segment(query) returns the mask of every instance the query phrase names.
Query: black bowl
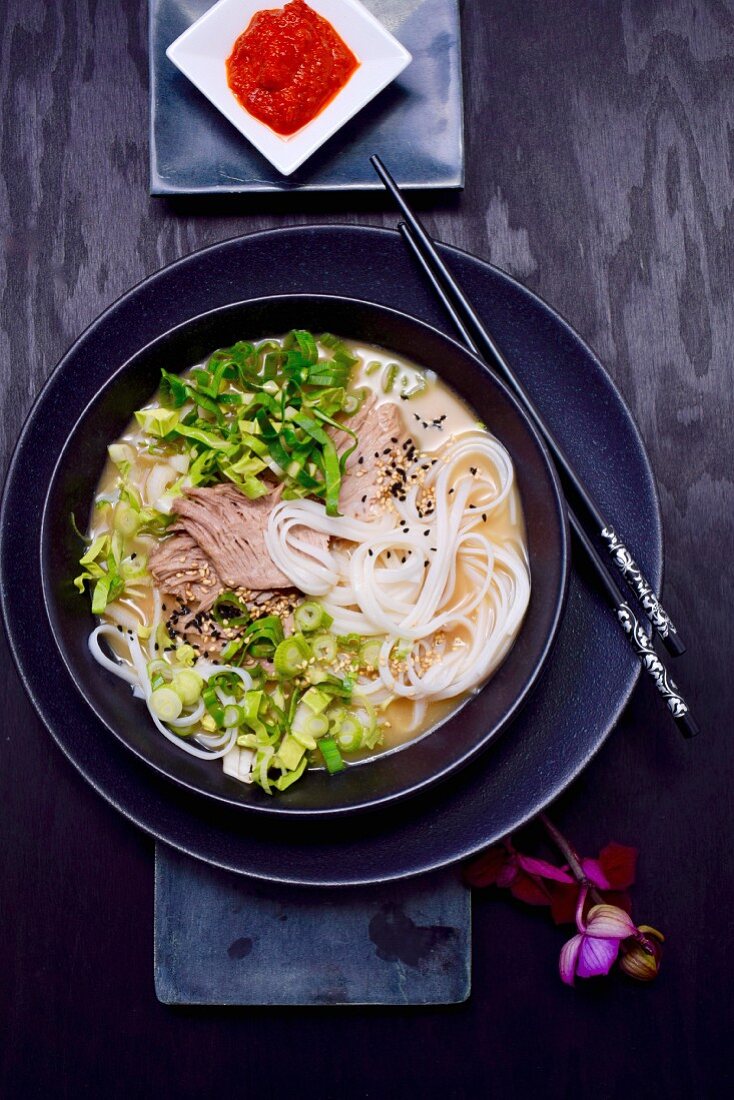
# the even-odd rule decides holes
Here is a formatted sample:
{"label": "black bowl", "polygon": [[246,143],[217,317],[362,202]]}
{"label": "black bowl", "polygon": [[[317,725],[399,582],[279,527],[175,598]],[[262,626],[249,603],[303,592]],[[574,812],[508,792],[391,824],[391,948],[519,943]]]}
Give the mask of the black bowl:
{"label": "black bowl", "polygon": [[[71,678],[101,721],[135,754],[170,779],[194,791],[244,809],[273,814],[319,816],[376,807],[422,789],[462,767],[494,738],[524,703],[549,654],[563,609],[569,566],[568,535],[565,508],[554,468],[538,435],[510,392],[478,359],[437,330],[405,314],[371,303],[327,296],[295,295],[243,301],[197,316],[151,342],[115,371],[74,425],[54,471],[42,516],[41,565],[45,604],[54,637]],[[86,643],[94,624],[88,599],[81,599],[73,585],[81,545],[71,528],[70,515],[86,517],[106,458],[106,446],[123,432],[134,410],[147,402],[158,386],[161,368],[178,373],[238,339],[258,339],[296,327],[306,327],[380,345],[434,370],[466,400],[508,449],[515,466],[525,516],[532,581],[531,601],[517,642],[487,685],[431,732],[372,760],[355,763],[334,778],[315,770],[287,791],[272,798],[255,786],[246,786],[224,775],[220,763],[200,760],[182,752],[155,731],[143,703],[133,697],[127,685],[94,662]]]}

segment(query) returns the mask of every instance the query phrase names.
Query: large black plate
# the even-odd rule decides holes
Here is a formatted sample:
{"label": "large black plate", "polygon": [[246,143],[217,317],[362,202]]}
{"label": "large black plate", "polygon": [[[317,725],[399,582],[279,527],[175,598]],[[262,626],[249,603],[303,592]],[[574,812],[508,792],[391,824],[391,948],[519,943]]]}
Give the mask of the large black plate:
{"label": "large black plate", "polygon": [[[321,884],[369,882],[422,872],[467,856],[532,817],[574,778],[604,741],[632,690],[640,668],[604,604],[580,578],[572,576],[567,609],[554,653],[533,698],[495,746],[457,777],[395,809],[327,825],[245,819],[235,811],[174,787],[129,754],[91,714],[69,680],[45,622],[39,570],[40,513],[45,492],[68,429],[111,372],[142,345],[199,312],[248,297],[294,292],[343,294],[396,306],[449,332],[446,319],[417,274],[396,232],[369,228],[309,227],[267,232],[219,244],[171,265],[126,294],[91,326],[58,365],[27,421],[10,467],[0,520],[0,590],[9,638],[21,676],[37,710],[66,755],[97,790],[139,826],[184,851],[221,866],[274,880]],[[661,581],[662,554],[659,510],[653,478],[639,435],[616,389],[589,349],[552,310],[510,278],[469,255],[444,247],[443,253],[609,516],[623,517],[625,539],[655,585]]]}

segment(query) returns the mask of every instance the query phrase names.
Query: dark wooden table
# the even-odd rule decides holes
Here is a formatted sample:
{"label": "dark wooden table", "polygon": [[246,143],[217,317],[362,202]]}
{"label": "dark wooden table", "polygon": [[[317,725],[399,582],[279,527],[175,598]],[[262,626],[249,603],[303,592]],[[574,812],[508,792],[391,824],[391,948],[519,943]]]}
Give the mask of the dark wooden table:
{"label": "dark wooden table", "polygon": [[[734,5],[721,0],[608,3],[572,0],[467,0],[464,9],[468,171],[465,193],[419,200],[434,235],[491,259],[549,299],[599,352],[636,415],[659,479],[666,539],[666,602],[691,648],[678,667],[704,731],[696,743],[680,742],[648,684],[640,685],[617,731],[553,814],[586,852],[612,838],[641,847],[635,913],[668,933],[664,971],[651,988],[611,981],[568,991],[554,969],[563,935],[541,914],[482,897],[475,906],[474,992],[468,1004],[445,1010],[171,1010],[155,1002],[152,980],[152,846],[77,778],[36,719],[3,646],[2,663],[0,1091],[6,1097],[355,1096],[694,1098],[732,1095],[732,840],[734,775],[732,654],[734,243]],[[310,221],[395,223],[383,198],[346,195],[167,202],[148,198],[146,7],[142,0],[6,0],[2,22],[0,200],[4,249],[0,349],[3,469],[34,396],[66,347],[97,314],[131,284],[193,248],[260,227]]]}

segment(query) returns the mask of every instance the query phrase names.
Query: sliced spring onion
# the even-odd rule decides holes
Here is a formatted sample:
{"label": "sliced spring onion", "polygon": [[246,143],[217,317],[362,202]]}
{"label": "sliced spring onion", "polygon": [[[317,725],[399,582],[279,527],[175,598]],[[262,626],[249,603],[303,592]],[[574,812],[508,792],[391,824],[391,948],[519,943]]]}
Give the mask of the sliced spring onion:
{"label": "sliced spring onion", "polygon": [[307,600],[295,607],[294,616],[294,621],[298,630],[305,632],[310,632],[326,628],[334,621],[317,601]]}
{"label": "sliced spring onion", "polygon": [[152,683],[153,678],[158,675],[162,676],[167,680],[171,680],[174,672],[168,662],[162,659],[156,659],[149,662],[147,666],[148,675]]}
{"label": "sliced spring onion", "polygon": [[296,769],[300,763],[305,753],[305,747],[301,744],[292,736],[288,735],[283,740],[279,746],[277,752],[277,761],[288,771],[292,771]]}
{"label": "sliced spring onion", "polygon": [[185,706],[191,706],[199,700],[204,682],[201,676],[191,669],[184,669],[174,675],[171,686]]}
{"label": "sliced spring onion", "polygon": [[225,728],[229,728],[241,726],[245,720],[245,713],[243,707],[236,705],[229,705],[224,708],[223,720],[222,723]]}
{"label": "sliced spring onion", "polygon": [[324,737],[319,741],[318,745],[326,767],[329,773],[334,774],[346,767],[339,748],[334,740],[329,737]]}
{"label": "sliced spring onion", "polygon": [[135,416],[138,423],[144,432],[162,439],[178,426],[179,413],[162,407],[156,408],[136,411]]}
{"label": "sliced spring onion", "polygon": [[119,470],[124,463],[131,463],[135,457],[135,453],[132,447],[128,444],[122,444],[116,443],[108,446],[108,454],[110,459]]}
{"label": "sliced spring onion", "polygon": [[320,714],[328,707],[332,700],[330,695],[326,692],[320,690],[316,687],[310,687],[301,698],[301,702],[307,706],[313,713]]}
{"label": "sliced spring onion", "polygon": [[337,641],[335,636],[327,632],[314,634],[310,639],[310,643],[313,655],[316,661],[327,663],[334,661],[337,655]]}
{"label": "sliced spring onion", "polygon": [[177,646],[175,653],[175,658],[178,664],[187,667],[191,667],[195,661],[197,656],[196,652],[192,646],[188,644],[181,644]]}
{"label": "sliced spring onion", "polygon": [[217,726],[224,726],[224,710],[213,686],[207,685],[202,692],[202,697],[206,708],[209,714]]}
{"label": "sliced spring onion", "polygon": [[398,363],[390,362],[386,367],[382,379],[382,388],[384,393],[389,394],[393,389],[394,385],[399,369]]}
{"label": "sliced spring onion", "polygon": [[327,733],[329,728],[329,719],[324,715],[310,714],[304,719],[303,726],[304,732],[310,736],[316,739],[321,737]]}
{"label": "sliced spring onion", "polygon": [[302,729],[297,730],[293,729],[291,733],[291,736],[306,749],[313,750],[317,748],[317,741],[312,735],[307,733]]}
{"label": "sliced spring onion", "polygon": [[300,744],[309,749],[316,749],[316,739],[324,736],[329,731],[329,718],[323,713],[315,713],[301,697],[290,719],[290,733]]}
{"label": "sliced spring onion", "polygon": [[380,638],[369,638],[361,645],[359,660],[362,667],[374,670],[378,669],[383,642]]}
{"label": "sliced spring onion", "polygon": [[362,387],[345,395],[342,405],[342,410],[346,415],[351,416],[355,414],[361,408],[369,393],[368,387]]}
{"label": "sliced spring onion", "polygon": [[270,658],[279,644],[284,640],[282,619],[275,615],[263,617],[253,622],[244,633],[243,638],[247,653],[258,658]]}
{"label": "sliced spring onion", "polygon": [[251,620],[251,616],[245,604],[235,592],[226,591],[217,596],[211,609],[211,614],[218,623],[234,627],[249,624]]}
{"label": "sliced spring onion", "polygon": [[274,655],[275,670],[279,677],[291,678],[304,670],[311,655],[311,648],[302,634],[296,633],[285,639],[277,646]]}
{"label": "sliced spring onion", "polygon": [[229,663],[233,660],[242,649],[244,645],[244,638],[236,638],[229,642],[222,651],[221,657],[224,662]]}
{"label": "sliced spring onion", "polygon": [[131,505],[124,501],[119,501],[114,509],[113,518],[114,529],[127,538],[132,538],[137,532],[140,526],[140,514]]}
{"label": "sliced spring onion", "polygon": [[278,791],[284,791],[299,779],[300,779],[307,767],[307,758],[304,756],[301,762],[295,770],[285,773],[273,783]]}
{"label": "sliced spring onion", "polygon": [[342,721],[336,737],[337,742],[340,748],[346,752],[350,752],[355,751],[363,747],[363,728],[357,718],[352,715],[347,715]]}
{"label": "sliced spring onion", "polygon": [[183,707],[182,700],[176,692],[168,687],[162,686],[153,691],[150,697],[150,708],[161,721],[169,723],[174,722],[181,714]]}

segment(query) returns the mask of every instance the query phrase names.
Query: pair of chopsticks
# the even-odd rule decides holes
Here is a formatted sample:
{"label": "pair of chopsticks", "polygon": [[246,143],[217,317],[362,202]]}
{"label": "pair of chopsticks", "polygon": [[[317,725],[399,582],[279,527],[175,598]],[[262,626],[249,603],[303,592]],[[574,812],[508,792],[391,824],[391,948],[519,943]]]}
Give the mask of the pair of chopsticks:
{"label": "pair of chopsticks", "polygon": [[[686,650],[671,619],[622,540],[606,518],[529,396],[444,263],[419,220],[408,205],[397,184],[378,155],[370,157],[374,169],[405,218],[398,227],[405,241],[440,299],[469,350],[503,377],[544,439],[554,459],[566,493],[581,503],[593,533],[601,542],[656,633],[673,657]],[[566,506],[571,529],[591,564],[625,634],[665,701],[673,718],[686,738],[698,734],[698,727],[688,705],[653,647],[651,639],[589,533],[567,499]]]}

